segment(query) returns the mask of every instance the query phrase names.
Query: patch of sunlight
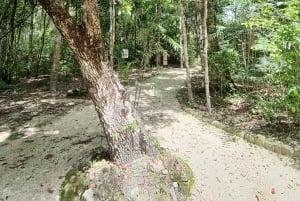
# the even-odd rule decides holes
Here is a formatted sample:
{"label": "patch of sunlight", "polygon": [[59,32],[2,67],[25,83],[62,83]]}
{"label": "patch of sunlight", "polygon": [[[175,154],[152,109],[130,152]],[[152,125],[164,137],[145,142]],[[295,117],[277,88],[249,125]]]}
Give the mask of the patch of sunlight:
{"label": "patch of sunlight", "polygon": [[9,138],[11,134],[11,132],[9,129],[8,131],[4,131],[0,132],[0,143],[3,142]]}
{"label": "patch of sunlight", "polygon": [[64,105],[68,106],[74,106],[76,104],[74,102],[70,102]]}
{"label": "patch of sunlight", "polygon": [[58,130],[52,130],[48,131],[46,131],[45,130],[44,135],[56,135],[60,133],[60,131]]}
{"label": "patch of sunlight", "polygon": [[28,103],[30,101],[18,101],[14,103],[17,105],[22,105]]}
{"label": "patch of sunlight", "polygon": [[26,138],[36,134],[39,130],[39,129],[32,127],[28,127],[30,128],[26,128],[23,130],[24,134],[24,138]]}
{"label": "patch of sunlight", "polygon": [[55,104],[57,103],[57,100],[53,99],[42,99],[41,101],[42,103]]}
{"label": "patch of sunlight", "polygon": [[176,88],[174,87],[168,87],[164,90],[171,91],[169,90],[174,90]]}

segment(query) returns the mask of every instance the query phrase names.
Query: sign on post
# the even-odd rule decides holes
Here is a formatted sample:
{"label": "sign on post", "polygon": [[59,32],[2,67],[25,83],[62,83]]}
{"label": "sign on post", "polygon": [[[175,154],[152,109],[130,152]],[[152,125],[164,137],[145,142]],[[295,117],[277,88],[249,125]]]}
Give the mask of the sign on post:
{"label": "sign on post", "polygon": [[168,53],[167,52],[163,52],[163,66],[167,66],[168,64]]}
{"label": "sign on post", "polygon": [[129,56],[129,50],[127,49],[123,49],[122,52],[122,57],[123,59],[127,59]]}

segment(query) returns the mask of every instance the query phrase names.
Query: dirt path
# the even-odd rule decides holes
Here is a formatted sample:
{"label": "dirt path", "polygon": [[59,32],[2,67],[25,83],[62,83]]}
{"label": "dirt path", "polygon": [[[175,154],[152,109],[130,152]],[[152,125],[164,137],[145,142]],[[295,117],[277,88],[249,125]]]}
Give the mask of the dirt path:
{"label": "dirt path", "polygon": [[222,130],[208,124],[204,123],[181,110],[180,106],[175,97],[176,93],[175,91],[181,87],[184,81],[184,71],[179,69],[171,69],[150,80],[142,86],[142,92],[139,105],[139,109],[142,114],[147,130],[159,139],[164,147],[173,151],[186,160],[194,171],[196,182],[192,200],[197,201],[260,201],[264,200],[271,201],[300,201],[300,171],[293,168],[294,162],[288,158],[277,155],[262,148],[252,145],[237,137],[232,136],[226,133]]}
{"label": "dirt path", "polygon": [[[138,107],[147,129],[160,140],[163,147],[171,150],[183,158],[189,163],[195,174],[196,182],[192,200],[197,201],[258,201],[267,200],[274,201],[300,201],[300,172],[292,167],[293,161],[247,143],[240,139],[227,134],[222,130],[214,127],[195,118],[181,110],[180,106],[175,97],[176,89],[180,88],[184,81],[184,71],[179,69],[170,69],[142,84],[142,91]],[[91,103],[87,103],[76,107],[63,116],[46,121],[39,117],[23,127],[24,137],[10,141],[1,139],[10,132],[0,129],[0,201],[58,201],[60,186],[67,171],[81,163],[86,163],[87,157],[104,143],[103,138],[99,138],[101,131],[95,111]],[[135,89],[131,88],[133,97]],[[275,192],[271,192],[273,187]]]}
{"label": "dirt path", "polygon": [[[92,104],[89,101],[76,107],[64,115],[53,119],[38,117],[23,127],[20,132],[24,133],[24,137],[19,139],[13,140],[0,141],[0,201],[58,201],[61,185],[67,172],[74,167],[78,167],[79,164],[86,164],[88,159],[92,153],[100,149],[99,147],[105,143],[103,137],[99,137],[101,130],[96,113]],[[4,135],[10,131],[1,131],[0,138]],[[41,124],[45,126],[36,126]]]}

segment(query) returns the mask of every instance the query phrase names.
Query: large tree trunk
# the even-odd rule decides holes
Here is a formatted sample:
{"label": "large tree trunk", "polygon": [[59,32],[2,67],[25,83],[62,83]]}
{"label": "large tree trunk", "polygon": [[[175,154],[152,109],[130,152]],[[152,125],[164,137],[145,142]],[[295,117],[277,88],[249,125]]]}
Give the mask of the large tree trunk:
{"label": "large tree trunk", "polygon": [[97,0],[82,0],[82,9],[83,17],[81,25],[77,25],[64,5],[60,4],[58,0],[39,0],[40,3],[52,19],[54,23],[71,48],[80,65],[83,76],[87,84],[89,93],[98,113],[100,119],[103,124],[106,136],[108,142],[110,155],[112,160],[118,163],[125,163],[137,158],[145,151],[147,145],[145,139],[141,124],[140,124],[130,102],[128,93],[121,84],[117,76],[109,64],[101,34],[100,27],[99,10],[98,12]]}
{"label": "large tree trunk", "polygon": [[190,74],[189,61],[188,52],[187,35],[185,21],[185,17],[184,12],[182,0],[179,0],[179,9],[181,33],[183,40],[183,47],[181,47],[183,50],[183,56],[184,66],[186,69],[186,82],[188,91],[188,95],[189,101],[193,100],[193,96],[191,82]]}

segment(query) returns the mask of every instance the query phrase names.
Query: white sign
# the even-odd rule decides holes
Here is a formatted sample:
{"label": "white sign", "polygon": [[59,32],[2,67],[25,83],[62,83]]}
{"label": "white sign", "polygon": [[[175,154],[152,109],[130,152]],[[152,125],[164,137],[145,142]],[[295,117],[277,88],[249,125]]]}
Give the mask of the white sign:
{"label": "white sign", "polygon": [[123,49],[122,52],[122,58],[127,59],[129,56],[129,50],[127,49]]}
{"label": "white sign", "polygon": [[166,66],[168,65],[168,56],[167,52],[163,52],[163,65]]}

